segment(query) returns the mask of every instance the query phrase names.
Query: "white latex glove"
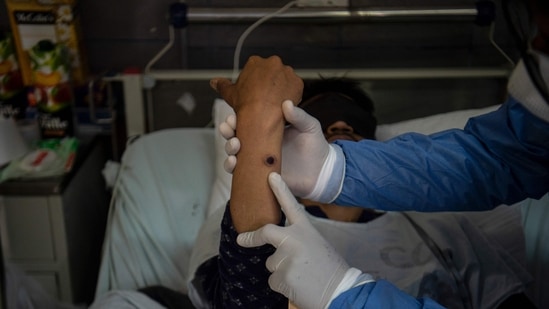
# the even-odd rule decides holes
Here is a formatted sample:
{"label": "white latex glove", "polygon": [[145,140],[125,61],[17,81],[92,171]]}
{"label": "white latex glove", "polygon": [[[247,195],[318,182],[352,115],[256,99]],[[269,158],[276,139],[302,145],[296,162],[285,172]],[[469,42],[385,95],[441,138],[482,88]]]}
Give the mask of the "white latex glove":
{"label": "white latex glove", "polygon": [[[295,107],[291,101],[287,100],[283,102],[282,108],[285,119],[290,124],[285,130],[282,148],[282,166],[281,173],[284,180],[295,195],[304,198],[326,203],[331,202],[336,198],[340,191],[344,173],[344,157],[339,147],[329,144],[324,137],[321,126],[317,119],[311,116],[299,107]],[[231,174],[237,163],[236,155],[240,149],[240,142],[235,136],[236,116],[232,115],[220,124],[219,131],[226,140],[225,150],[228,156],[224,163],[224,169]]]}
{"label": "white latex glove", "polygon": [[290,226],[282,227],[271,224],[265,226],[255,231],[240,234],[237,239],[237,243],[244,247],[253,247],[270,244],[277,248],[274,254],[267,259],[266,268],[273,273],[269,278],[269,284],[272,289],[284,295],[300,309],[313,308],[324,308],[338,295],[343,291],[356,285],[357,278],[361,278],[361,272],[354,268],[350,268],[346,262],[335,250],[318,232],[310,222],[305,213],[304,207],[298,203],[278,173],[270,173],[269,178],[269,184],[288,220]]}

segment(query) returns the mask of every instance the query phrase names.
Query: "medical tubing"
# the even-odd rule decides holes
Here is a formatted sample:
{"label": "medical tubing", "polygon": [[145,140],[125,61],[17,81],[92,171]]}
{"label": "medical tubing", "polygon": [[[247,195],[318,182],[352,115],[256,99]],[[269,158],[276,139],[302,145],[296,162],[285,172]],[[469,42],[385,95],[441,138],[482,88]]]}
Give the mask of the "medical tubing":
{"label": "medical tubing", "polygon": [[452,275],[457,286],[460,298],[462,302],[465,309],[473,309],[472,298],[470,292],[454,262],[452,256],[451,252],[445,251],[440,248],[432,238],[428,235],[426,231],[422,228],[407,214],[404,212],[400,212],[411,224],[418,234],[423,240],[427,246],[446,270]]}
{"label": "medical tubing", "polygon": [[494,37],[495,27],[495,21],[490,25],[489,30],[489,39],[491,43],[502,56],[514,67],[516,64],[495,41]]}
{"label": "medical tubing", "polygon": [[[171,23],[169,29],[169,42],[165,45],[163,49],[158,52],[149,62],[146,66],[144,70],[145,74],[149,73],[153,65],[173,46],[175,40],[174,27]],[[151,131],[154,129],[153,126],[154,120],[153,122],[152,102],[153,98],[152,95],[152,91],[150,87],[146,91],[147,110],[148,120],[147,119],[148,130]]]}
{"label": "medical tubing", "polygon": [[489,26],[488,33],[489,41],[504,58],[514,67],[515,65],[515,61],[513,61],[495,41],[494,37],[496,21],[495,17],[496,15],[496,8],[494,3],[490,0],[481,0],[476,2],[476,6],[478,13],[476,17],[475,23],[480,26]]}
{"label": "medical tubing", "polygon": [[173,25],[169,25],[169,41],[166,46],[155,55],[149,62],[146,66],[144,71],[146,72],[144,73],[148,73],[154,64],[172,47],[174,43],[175,38]]}
{"label": "medical tubing", "polygon": [[244,41],[251,32],[260,25],[264,22],[282,13],[296,4],[297,4],[297,1],[291,1],[276,11],[272,13],[265,15],[250,26],[242,33],[238,40],[236,45],[235,50],[233,61],[233,68],[232,81],[235,83],[238,77],[239,67],[239,60],[242,47]]}

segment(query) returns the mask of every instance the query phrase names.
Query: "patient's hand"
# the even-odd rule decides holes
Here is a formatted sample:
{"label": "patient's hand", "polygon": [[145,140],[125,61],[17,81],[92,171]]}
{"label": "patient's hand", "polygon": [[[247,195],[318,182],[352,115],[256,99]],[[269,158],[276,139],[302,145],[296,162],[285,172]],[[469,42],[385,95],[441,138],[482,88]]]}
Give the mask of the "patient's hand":
{"label": "patient's hand", "polygon": [[240,74],[236,83],[233,84],[231,81],[225,78],[215,78],[210,81],[212,88],[218,92],[233,108],[237,112],[244,106],[259,104],[273,104],[279,108],[284,100],[289,99],[297,104],[301,100],[303,88],[303,80],[293,72],[292,67],[283,64],[281,60],[278,56],[272,56],[268,58],[262,58],[258,56],[252,56],[248,60]]}

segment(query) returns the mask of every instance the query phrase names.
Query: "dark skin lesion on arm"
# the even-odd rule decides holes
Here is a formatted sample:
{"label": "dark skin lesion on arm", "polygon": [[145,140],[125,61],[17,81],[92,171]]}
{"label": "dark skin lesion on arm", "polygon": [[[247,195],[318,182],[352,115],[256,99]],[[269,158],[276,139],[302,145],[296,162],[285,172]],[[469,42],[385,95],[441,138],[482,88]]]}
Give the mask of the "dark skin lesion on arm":
{"label": "dark skin lesion on arm", "polygon": [[275,164],[276,160],[277,159],[273,156],[267,156],[267,158],[265,160],[266,165],[269,166],[273,166]]}
{"label": "dark skin lesion on arm", "polygon": [[289,99],[298,103],[302,97],[303,81],[294,73],[292,68],[283,64],[280,58],[275,56],[264,59],[253,55],[248,61],[241,72],[236,83],[222,78],[214,80],[211,84],[233,108],[238,120],[236,127],[236,136],[240,139],[241,147],[237,157],[238,162],[233,173],[231,192],[230,209],[232,221],[235,229],[238,233],[255,230],[269,223],[278,224],[281,219],[281,210],[268,184],[268,175],[272,172],[281,172],[281,149],[285,123],[281,107],[284,100]]}

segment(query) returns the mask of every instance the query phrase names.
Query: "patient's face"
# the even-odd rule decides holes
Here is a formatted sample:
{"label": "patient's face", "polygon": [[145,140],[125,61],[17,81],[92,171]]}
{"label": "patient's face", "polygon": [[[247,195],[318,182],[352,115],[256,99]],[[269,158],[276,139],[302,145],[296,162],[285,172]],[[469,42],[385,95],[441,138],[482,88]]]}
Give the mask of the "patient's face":
{"label": "patient's face", "polygon": [[[368,102],[361,101],[357,101],[353,98],[341,93],[333,92],[326,92],[312,97],[303,101],[299,106],[310,115],[314,117],[320,122],[322,130],[326,138],[330,142],[339,139],[357,141],[366,138],[374,139],[375,126],[377,121],[373,115],[373,111],[369,109]],[[355,99],[358,100],[365,100],[360,97]]]}
{"label": "patient's face", "polygon": [[324,135],[327,141],[330,143],[334,142],[336,140],[341,140],[358,141],[364,139],[364,137],[358,134],[354,131],[353,127],[348,124],[343,120],[339,120],[326,127],[326,130],[324,131]]}

